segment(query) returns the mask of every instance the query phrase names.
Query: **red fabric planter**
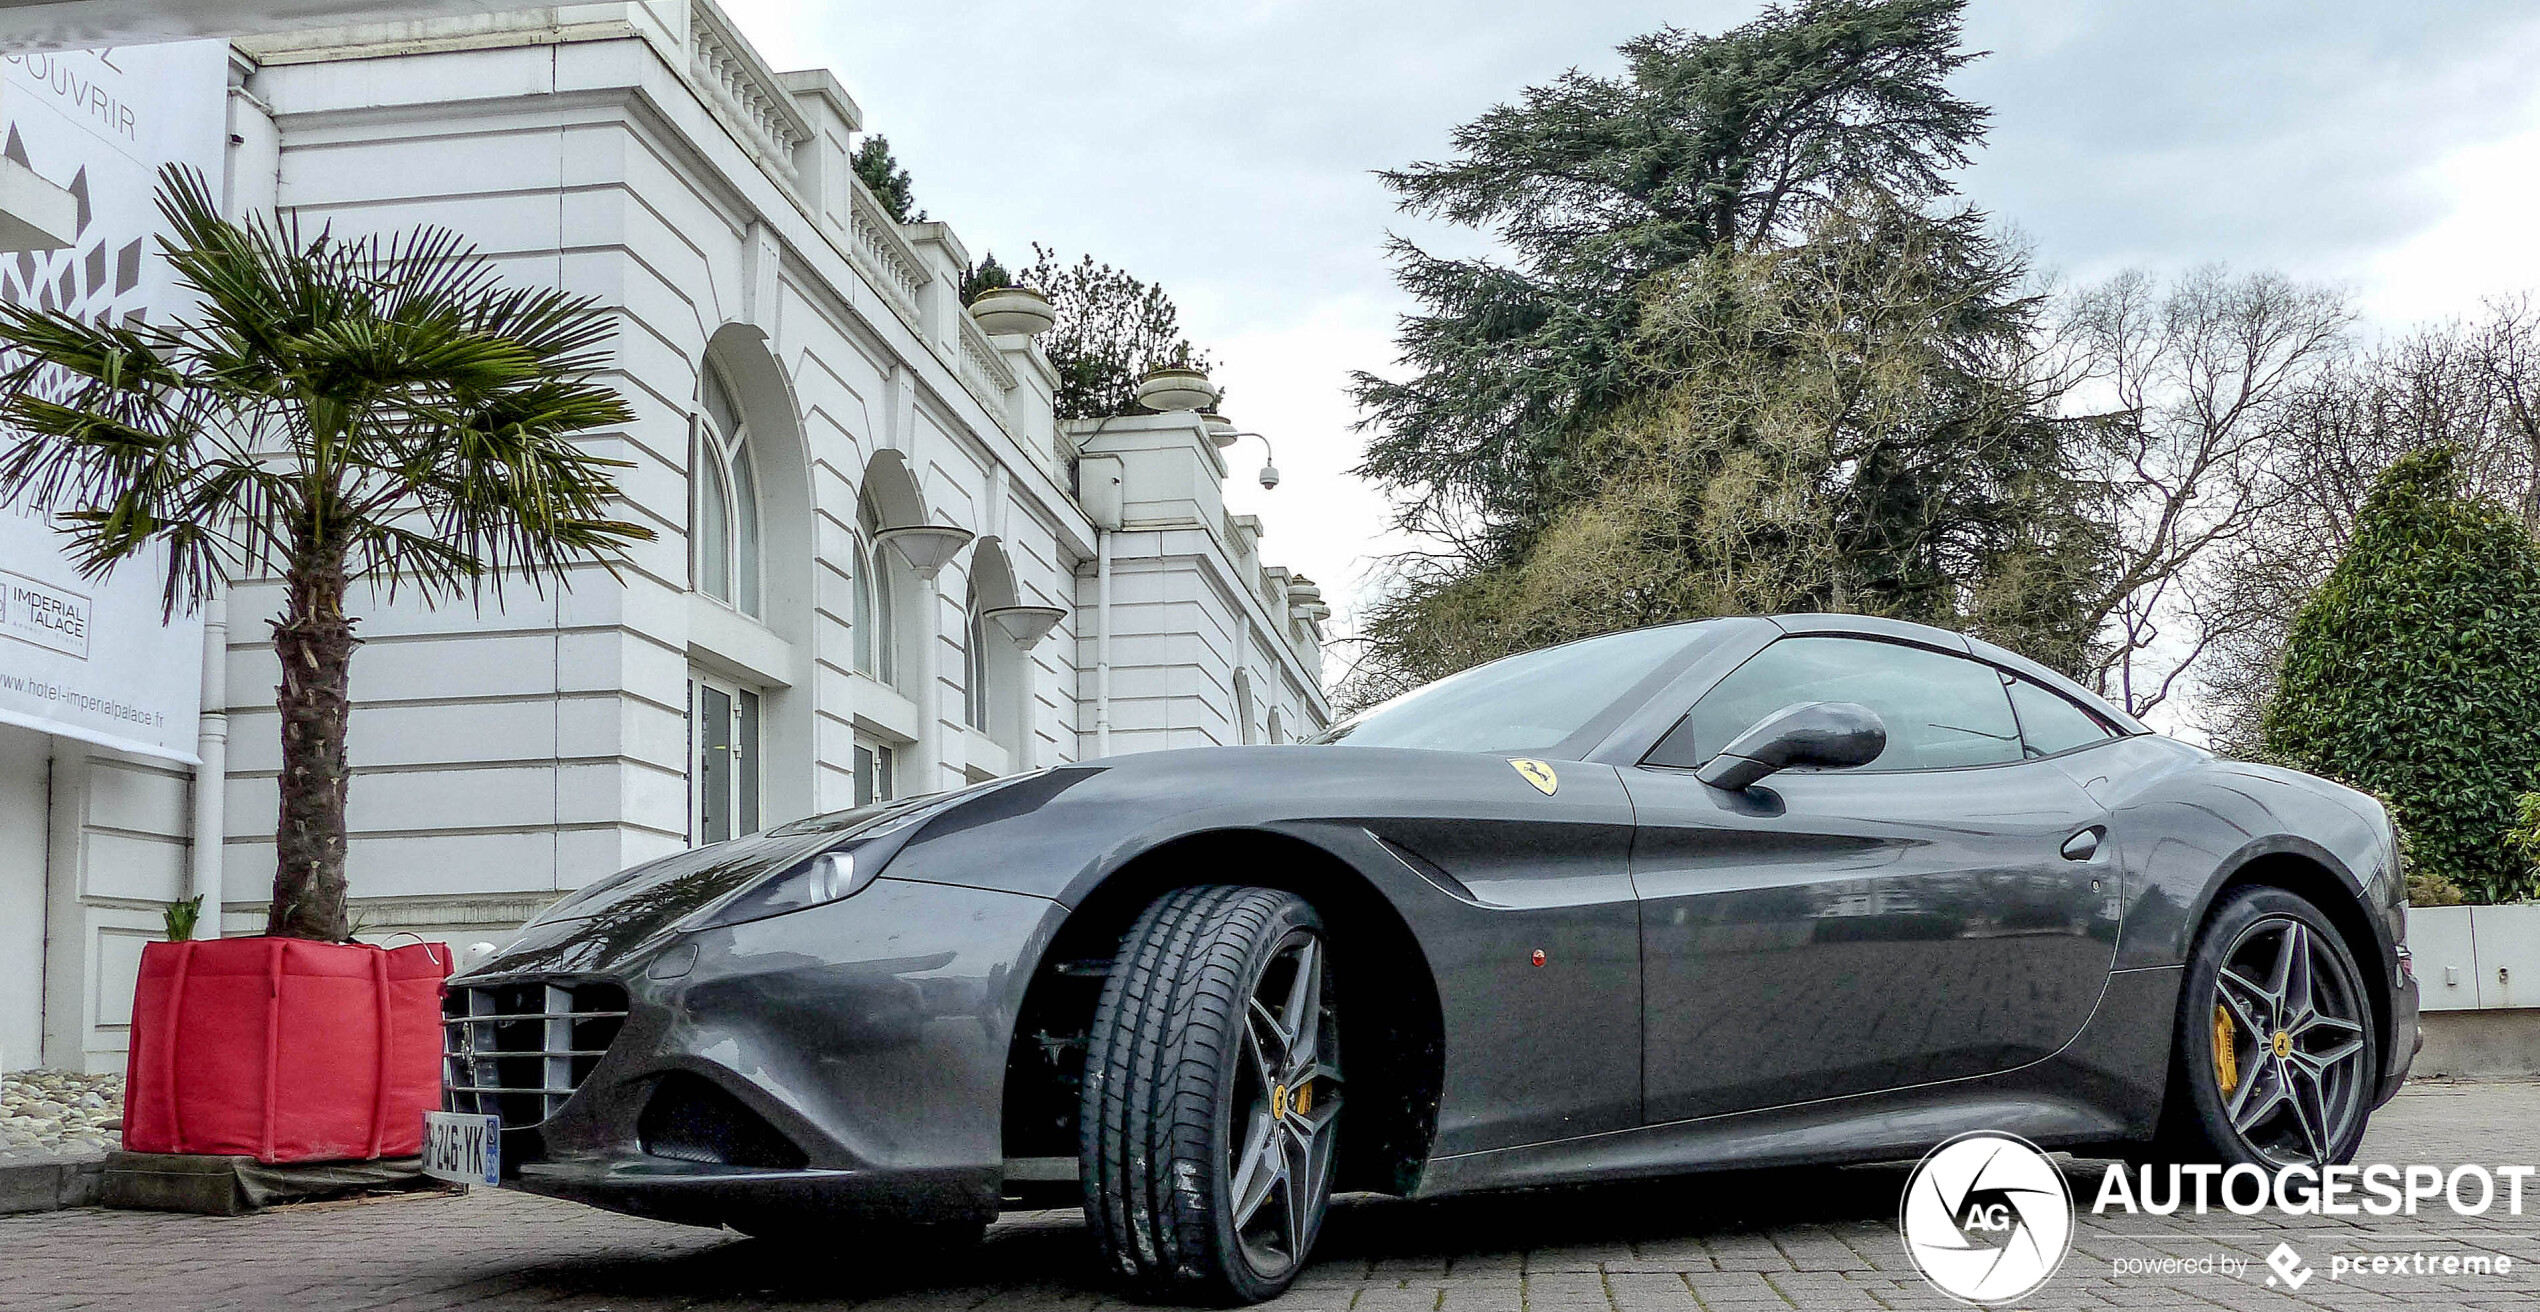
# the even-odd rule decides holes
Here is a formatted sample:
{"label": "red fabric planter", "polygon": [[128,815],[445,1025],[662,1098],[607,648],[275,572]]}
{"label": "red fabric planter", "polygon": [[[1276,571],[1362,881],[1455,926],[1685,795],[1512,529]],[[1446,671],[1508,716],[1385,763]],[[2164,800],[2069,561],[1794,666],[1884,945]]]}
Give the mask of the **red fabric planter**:
{"label": "red fabric planter", "polygon": [[127,1151],[251,1156],[270,1164],[418,1155],[423,1112],[438,1105],[441,1073],[441,993],[451,965],[446,947],[426,943],[394,949],[266,937],[147,943],[142,958],[131,1029],[123,1138]]}

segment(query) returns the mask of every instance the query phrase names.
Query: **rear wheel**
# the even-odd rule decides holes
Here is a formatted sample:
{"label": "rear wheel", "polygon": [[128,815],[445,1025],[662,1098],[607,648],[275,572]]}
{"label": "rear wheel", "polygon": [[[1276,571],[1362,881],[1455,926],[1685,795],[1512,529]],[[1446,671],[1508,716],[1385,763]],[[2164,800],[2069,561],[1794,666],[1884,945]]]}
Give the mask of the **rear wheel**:
{"label": "rear wheel", "polygon": [[2251,887],[2231,892],[2213,914],[2186,971],[2176,1037],[2177,1057],[2164,1138],[2172,1156],[2224,1164],[2251,1163],[2265,1168],[2350,1162],[2363,1136],[2378,1068],[2377,1040],[2362,972],[2344,938],[2312,903],[2283,889]]}
{"label": "rear wheel", "polygon": [[1104,1267],[1146,1296],[1216,1302],[1255,1302],[1281,1293],[1304,1267],[1329,1203],[1343,1090],[1324,930],[1312,906],[1293,894],[1257,888],[1209,886],[1174,890],[1150,905],[1126,936],[1101,996],[1091,1032],[1081,1112],[1080,1170],[1089,1225]]}

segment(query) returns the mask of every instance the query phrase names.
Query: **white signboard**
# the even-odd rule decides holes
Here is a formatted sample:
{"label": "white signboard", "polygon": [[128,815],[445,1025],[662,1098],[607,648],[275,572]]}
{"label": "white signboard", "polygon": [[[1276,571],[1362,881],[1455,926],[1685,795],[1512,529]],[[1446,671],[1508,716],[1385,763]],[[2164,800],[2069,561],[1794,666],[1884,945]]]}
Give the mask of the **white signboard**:
{"label": "white signboard", "polygon": [[[0,152],[74,194],[79,204],[77,239],[63,250],[0,255],[0,297],[95,318],[157,317],[179,302],[156,246],[155,172],[165,163],[191,164],[218,182],[225,152],[227,43],[214,41],[91,51],[0,56]],[[126,561],[103,579],[84,578],[70,562],[48,506],[0,506],[0,722],[192,764],[198,728],[202,631],[199,615],[162,623],[163,558],[147,556]]]}

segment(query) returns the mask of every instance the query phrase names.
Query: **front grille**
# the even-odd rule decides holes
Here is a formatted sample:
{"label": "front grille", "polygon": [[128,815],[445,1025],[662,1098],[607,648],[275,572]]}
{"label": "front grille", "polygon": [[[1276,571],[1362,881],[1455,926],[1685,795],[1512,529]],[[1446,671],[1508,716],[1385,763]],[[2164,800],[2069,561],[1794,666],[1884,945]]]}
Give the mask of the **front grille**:
{"label": "front grille", "polygon": [[616,984],[535,982],[450,989],[444,1002],[444,1082],[446,1111],[499,1115],[506,1129],[539,1125],[557,1112],[594,1069],[623,1024],[627,1011],[627,993]]}

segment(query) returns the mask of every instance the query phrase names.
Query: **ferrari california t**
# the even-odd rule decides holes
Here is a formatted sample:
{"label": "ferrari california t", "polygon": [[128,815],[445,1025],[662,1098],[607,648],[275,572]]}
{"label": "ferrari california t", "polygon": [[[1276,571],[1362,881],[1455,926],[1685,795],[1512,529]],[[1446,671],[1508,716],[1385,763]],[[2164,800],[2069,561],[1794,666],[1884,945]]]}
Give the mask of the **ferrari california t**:
{"label": "ferrari california t", "polygon": [[1274,1296],[1304,1265],[1335,1190],[1416,1196],[1766,1165],[1910,1158],[1964,1130],[2010,1131],[2049,1147],[2265,1166],[2346,1161],[2419,1042],[2396,840],[2380,804],[2343,786],[2174,742],[2031,660],[1951,632],[1861,617],[1810,615],[1704,621],[1615,634],[1515,656],[1447,678],[1339,724],[1315,744],[1166,751],[1092,761],[801,821],[603,877],[554,905],[447,991],[447,1096],[429,1142],[434,1171],[662,1218],[836,1245],[975,1233],[1003,1207],[1082,1205],[1102,1265],[1141,1296],[1220,1303]]}

